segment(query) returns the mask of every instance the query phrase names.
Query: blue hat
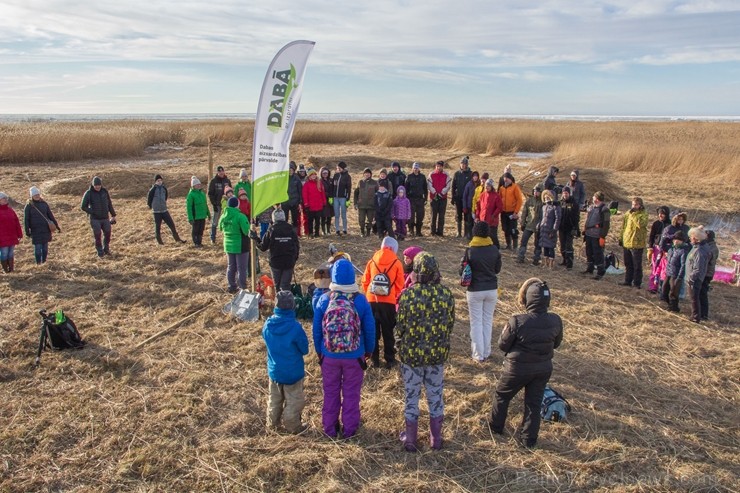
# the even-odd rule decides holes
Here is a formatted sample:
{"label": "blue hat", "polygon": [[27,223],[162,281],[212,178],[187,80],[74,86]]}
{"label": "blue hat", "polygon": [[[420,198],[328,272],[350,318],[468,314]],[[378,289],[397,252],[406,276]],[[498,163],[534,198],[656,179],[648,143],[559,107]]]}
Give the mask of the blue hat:
{"label": "blue hat", "polygon": [[353,264],[348,260],[343,258],[335,262],[332,268],[331,279],[334,284],[343,285],[350,285],[355,283],[355,270]]}
{"label": "blue hat", "polygon": [[239,199],[236,197],[232,197],[228,199],[227,205],[228,207],[237,208],[238,208],[239,204]]}

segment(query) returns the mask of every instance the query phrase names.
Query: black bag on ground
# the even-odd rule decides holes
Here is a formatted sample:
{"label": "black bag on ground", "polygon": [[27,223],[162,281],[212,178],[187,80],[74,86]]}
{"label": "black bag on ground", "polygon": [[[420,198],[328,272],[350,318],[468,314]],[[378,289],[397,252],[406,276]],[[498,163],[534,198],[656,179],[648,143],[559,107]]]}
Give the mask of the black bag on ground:
{"label": "black bag on ground", "polygon": [[72,349],[81,349],[85,344],[75,324],[70,318],[66,316],[62,310],[58,310],[49,316],[44,309],[38,312],[42,318],[42,323],[40,331],[39,343],[35,365],[39,364],[42,351],[47,347],[55,350]]}

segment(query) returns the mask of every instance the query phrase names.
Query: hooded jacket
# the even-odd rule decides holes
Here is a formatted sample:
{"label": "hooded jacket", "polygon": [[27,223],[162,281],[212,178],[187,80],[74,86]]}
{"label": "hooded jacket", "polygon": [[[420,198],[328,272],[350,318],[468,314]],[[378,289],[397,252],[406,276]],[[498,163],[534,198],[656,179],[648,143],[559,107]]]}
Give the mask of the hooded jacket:
{"label": "hooded jacket", "polygon": [[301,204],[302,198],[302,190],[303,184],[299,176],[295,173],[289,176],[288,189],[288,200],[284,204],[285,208],[291,208]]}
{"label": "hooded jacket", "polygon": [[482,238],[474,236],[468,249],[468,263],[471,267],[472,279],[467,291],[473,292],[494,290],[498,288],[497,283],[497,275],[501,272],[502,262],[500,253],[498,249],[492,242],[490,237]]}
{"label": "hooded jacket", "polygon": [[266,320],[262,333],[267,349],[267,366],[269,378],[276,383],[287,385],[291,385],[304,378],[305,372],[303,356],[308,354],[308,340],[302,326],[295,318],[295,310],[282,309],[275,307],[273,315]]}
{"label": "hooded jacket", "polygon": [[[684,238],[688,239],[689,226],[685,222],[686,217],[685,213],[679,213],[671,219],[671,223],[662,230],[660,244],[661,250],[665,252],[670,248],[674,236],[676,232],[681,231],[684,233]],[[679,215],[684,216],[684,224],[679,225],[678,220]]]}
{"label": "hooded jacket", "polygon": [[398,190],[398,194],[393,201],[392,216],[393,219],[405,221],[409,221],[411,217],[411,205],[409,200],[406,196],[405,188],[401,185]]}
{"label": "hooded jacket", "polygon": [[228,254],[241,254],[243,245],[243,236],[249,235],[249,223],[246,216],[236,207],[227,207],[221,216],[218,223],[219,230],[223,232],[224,238],[224,251]]}
{"label": "hooded jacket", "polygon": [[398,195],[398,188],[405,185],[406,179],[406,174],[402,171],[400,167],[398,172],[391,171],[388,175],[388,179],[392,186],[392,193],[394,198]]}
{"label": "hooded jacket", "polygon": [[646,248],[648,231],[647,232],[648,216],[648,212],[644,209],[632,210],[625,213],[623,220],[623,224],[620,236],[620,241],[624,249],[642,249]]}
{"label": "hooded jacket", "polygon": [[487,222],[489,226],[496,227],[498,226],[500,219],[500,214],[503,209],[503,205],[500,196],[493,190],[489,192],[486,189],[481,195],[476,212],[476,216],[480,220]]}
{"label": "hooded jacket", "polygon": [[599,238],[606,238],[610,227],[610,210],[604,202],[599,205],[592,205],[588,210],[584,226],[584,236]]}
{"label": "hooded jacket", "polygon": [[448,359],[450,348],[450,341],[455,319],[455,301],[451,291],[434,279],[439,279],[438,265],[434,257],[427,253],[421,253],[414,259],[414,271],[419,281],[402,293],[399,302],[397,320],[394,331],[399,360],[404,364],[413,367],[429,366],[442,364]]}
{"label": "hooded jacket", "polygon": [[542,183],[542,187],[543,191],[548,190],[554,191],[557,185],[556,182],[555,172],[556,166],[550,166],[548,170],[548,174]]}
{"label": "hooded jacket", "polygon": [[672,277],[679,280],[683,280],[685,276],[687,256],[691,248],[688,244],[682,242],[680,246],[673,245],[668,251],[666,255],[666,277]]}
{"label": "hooded jacket", "polygon": [[[324,206],[329,205],[331,208],[331,204],[329,204],[329,199],[334,197],[335,193],[334,188],[334,181],[331,176],[331,171],[325,166],[320,168],[319,173],[319,180],[321,181],[326,201]],[[326,170],[328,174],[328,178],[324,179],[323,176],[323,172]]]}
{"label": "hooded jacket", "polygon": [[167,212],[168,189],[163,185],[154,184],[150,189],[147,196],[147,202],[148,208],[152,209],[152,213],[162,213]]}
{"label": "hooded jacket", "polygon": [[706,276],[709,264],[711,258],[711,254],[707,246],[705,240],[699,243],[693,244],[691,249],[687,256],[686,265],[686,278],[689,283],[695,285],[700,285]]}
{"label": "hooded jacket", "polygon": [[540,245],[544,248],[555,248],[557,241],[557,233],[560,226],[562,215],[561,207],[559,201],[547,202],[542,206],[542,218],[539,225],[540,235]]}
{"label": "hooded jacket", "polygon": [[716,271],[716,263],[718,259],[719,255],[719,250],[714,239],[708,238],[706,241],[706,245],[707,249],[711,256],[708,264],[706,276],[712,279]]}
{"label": "hooded jacket", "polygon": [[477,182],[473,181],[471,177],[471,181],[467,183],[463,191],[463,208],[471,212],[474,210],[473,204],[473,200],[475,195],[476,188],[480,185],[480,180]]}
{"label": "hooded jacket", "polygon": [[[390,248],[380,248],[373,256],[367,264],[363,274],[360,287],[362,292],[366,294],[367,299],[371,302],[396,304],[395,303],[404,285],[404,275],[402,262]],[[391,283],[390,293],[386,296],[379,296],[369,292],[369,286],[374,277],[381,272],[385,272]]]}
{"label": "hooded jacket", "polygon": [[[375,335],[375,321],[370,304],[365,296],[359,292],[352,295],[354,306],[360,320],[360,344],[356,351],[344,353],[331,353],[324,347],[323,339],[322,321],[330,300],[331,290],[320,297],[315,308],[312,329],[314,348],[317,354],[324,357],[343,359],[356,359],[372,352],[376,344]],[[341,259],[336,262],[332,268],[332,285],[347,286],[354,286],[356,290],[355,279],[355,269],[351,262],[345,259]]]}
{"label": "hooded jacket", "polygon": [[374,201],[375,211],[375,217],[376,221],[390,221],[392,218],[393,201],[391,193],[386,188],[385,191],[378,190],[375,195]]}
{"label": "hooded jacket", "polygon": [[4,205],[0,205],[0,247],[5,247],[14,246],[19,244],[19,239],[23,238],[23,234],[18,217],[14,210],[7,204]]}
{"label": "hooded jacket", "polygon": [[83,197],[81,205],[81,209],[88,214],[91,219],[102,220],[107,220],[110,216],[115,217],[116,215],[110,196],[106,188],[101,187],[100,191],[96,191],[92,184]]}
{"label": "hooded jacket", "polygon": [[524,375],[552,371],[552,361],[554,350],[560,346],[563,336],[563,327],[561,318],[555,314],[548,313],[550,298],[549,288],[545,285],[536,282],[528,285],[524,295],[526,313],[512,316],[503,329],[498,342],[499,347],[505,354],[505,369],[509,372]]}
{"label": "hooded jacket", "polygon": [[528,197],[523,207],[520,220],[520,225],[523,229],[534,232],[542,219],[542,208],[543,204],[541,197],[537,197],[533,194],[532,196]]}
{"label": "hooded jacket", "polygon": [[658,213],[663,212],[666,218],[663,222],[659,219],[652,224],[648,239],[648,246],[652,248],[660,245],[660,241],[662,233],[665,227],[670,226],[670,209],[666,206],[662,206],[658,208]]}
{"label": "hooded jacket", "polygon": [[232,187],[231,182],[229,178],[225,176],[222,178],[216,174],[209,183],[208,192],[208,196],[211,203],[214,208],[217,209],[221,207],[221,200],[224,194],[226,186]]}
{"label": "hooded jacket", "polygon": [[191,188],[186,199],[186,204],[188,219],[189,222],[210,218],[210,213],[205,192],[201,189]]}
{"label": "hooded jacket", "polygon": [[270,256],[269,263],[271,268],[278,269],[293,269],[298,258],[300,249],[299,242],[295,229],[292,225],[281,219],[270,226],[261,241],[252,237],[256,247],[263,251],[270,250]]}
{"label": "hooded jacket", "polygon": [[502,212],[509,213],[519,213],[524,202],[523,195],[519,186],[514,181],[512,184],[508,186],[504,185],[498,188],[498,193],[501,197],[503,209]]}
{"label": "hooded jacket", "polygon": [[326,198],[325,191],[320,187],[321,182],[318,176],[316,180],[307,180],[302,189],[303,203],[304,207],[309,211],[314,212],[322,211],[324,206],[326,203]]}
{"label": "hooded jacket", "polygon": [[369,209],[373,209],[375,206],[375,194],[378,190],[378,182],[371,178],[361,180],[354,192],[354,200],[355,204],[358,208]]}
{"label": "hooded jacket", "polygon": [[[571,190],[571,195],[575,203],[578,205],[579,209],[583,208],[585,206],[586,198],[585,185],[580,179],[576,178],[576,180],[569,180],[568,185]],[[580,172],[575,171],[576,175],[578,176]]]}
{"label": "hooded jacket", "polygon": [[26,236],[31,238],[33,244],[40,244],[47,243],[51,240],[52,236],[49,226],[50,221],[59,229],[58,224],[48,204],[43,199],[36,201],[30,198],[24,209],[24,224]]}

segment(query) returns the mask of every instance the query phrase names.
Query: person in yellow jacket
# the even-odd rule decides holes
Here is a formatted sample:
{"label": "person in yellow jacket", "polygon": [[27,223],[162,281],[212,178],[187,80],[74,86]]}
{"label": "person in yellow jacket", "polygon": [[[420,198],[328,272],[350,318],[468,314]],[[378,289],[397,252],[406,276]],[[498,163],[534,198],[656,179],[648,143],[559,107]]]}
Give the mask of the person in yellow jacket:
{"label": "person in yellow jacket", "polygon": [[365,268],[360,287],[370,303],[375,321],[376,329],[376,343],[372,355],[372,361],[376,368],[380,366],[379,348],[381,335],[383,340],[385,365],[390,370],[396,363],[396,358],[394,330],[396,323],[396,302],[403,288],[404,282],[403,263],[397,258],[398,242],[393,238],[388,236],[383,239],[380,250],[375,253]]}
{"label": "person in yellow jacket", "polygon": [[644,207],[643,199],[635,196],[632,200],[632,207],[624,216],[622,229],[620,235],[619,243],[623,248],[624,254],[625,278],[621,285],[641,288],[643,273],[642,269],[643,257],[647,242],[648,230],[648,214]]}
{"label": "person in yellow jacket", "polygon": [[501,213],[501,226],[505,236],[506,246],[504,249],[511,249],[513,244],[514,250],[518,249],[518,231],[517,226],[519,217],[519,213],[523,204],[523,195],[513,176],[509,171],[503,174],[503,185],[497,189],[503,203],[503,210]]}

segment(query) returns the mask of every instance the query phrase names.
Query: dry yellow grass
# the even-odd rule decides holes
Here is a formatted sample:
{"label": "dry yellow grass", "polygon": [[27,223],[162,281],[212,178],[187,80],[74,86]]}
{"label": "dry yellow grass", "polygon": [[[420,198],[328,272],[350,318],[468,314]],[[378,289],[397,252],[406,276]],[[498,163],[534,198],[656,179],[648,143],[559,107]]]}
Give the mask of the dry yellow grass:
{"label": "dry yellow grass", "polygon": [[[265,352],[258,323],[234,323],[219,312],[225,302],[224,257],[220,245],[196,250],[187,245],[156,245],[144,198],[154,173],[162,172],[171,191],[170,208],[183,238],[189,235],[182,202],[190,174],[205,178],[206,149],[192,146],[182,150],[163,148],[132,159],[3,166],[3,190],[22,203],[31,183],[42,187],[64,231],[50,245],[50,262],[41,268],[31,265],[32,249],[26,241],[18,249],[17,273],[0,277],[0,491],[418,491],[422,492],[507,491],[734,491],[739,473],[737,399],[740,394],[739,291],[727,285],[716,285],[711,293],[712,321],[702,326],[687,322],[685,301],[681,316],[668,314],[646,293],[618,287],[616,277],[597,283],[570,272],[516,264],[505,252],[494,331],[495,338],[507,318],[519,310],[514,301],[519,283],[535,274],[544,277],[554,290],[553,308],[565,321],[565,341],[555,358],[553,385],[568,397],[574,408],[569,424],[543,425],[539,448],[530,452],[519,447],[511,437],[521,417],[521,395],[513,402],[506,437],[492,437],[480,422],[487,417],[502,358],[496,351],[492,362],[482,367],[471,362],[464,291],[455,281],[464,244],[452,237],[454,222],[448,212],[447,238],[424,238],[404,245],[419,244],[437,256],[458,304],[452,352],[446,372],[444,450],[413,455],[402,452],[397,437],[402,421],[402,384],[396,372],[368,372],[362,400],[363,426],[357,438],[347,443],[329,441],[320,434],[321,372],[313,356],[306,357],[307,433],[296,438],[264,430],[266,398]],[[652,211],[662,203],[689,209],[692,224],[720,216],[737,219],[736,202],[715,200],[715,187],[677,189],[674,181],[642,172],[607,171],[585,167],[583,175],[590,190],[603,187],[610,197],[624,198],[639,191]],[[430,149],[313,143],[293,146],[292,157],[320,164],[344,159],[355,174],[367,165],[376,169],[392,160],[430,162],[460,154]],[[79,208],[80,196],[95,173],[103,177],[119,213],[110,259],[96,259],[88,223]],[[40,368],[32,368],[39,323],[37,309],[62,307],[74,318],[89,344],[83,351],[44,354]],[[353,235],[337,242],[335,237],[304,241],[297,276],[305,284],[333,241],[362,265],[380,243]],[[233,177],[250,149],[246,144],[216,146],[215,157]],[[134,352],[132,347],[205,303],[212,306],[172,333]],[[472,156],[473,168],[498,174],[505,164],[520,158]],[[737,229],[719,237],[723,264],[738,246]],[[543,163],[535,162],[529,167],[515,166],[515,175],[528,186]],[[616,250],[617,220],[607,247]],[[423,413],[422,440],[427,440],[426,417]],[[354,213],[350,213],[351,232],[356,232]]]}
{"label": "dry yellow grass", "polygon": [[[390,147],[423,148],[455,153],[494,156],[520,151],[533,152],[553,152],[555,161],[587,168],[650,172],[656,174],[677,174],[694,177],[700,172],[702,178],[717,183],[740,185],[740,123],[687,121],[675,122],[595,122],[516,120],[462,120],[435,122],[402,121],[386,122],[328,122],[298,121],[294,135],[293,144],[368,145]],[[165,143],[198,146],[206,146],[210,140],[216,143],[250,142],[253,134],[253,121],[156,122],[133,121],[91,122],[22,123],[0,126],[0,162],[41,162],[139,156],[150,146]]]}

